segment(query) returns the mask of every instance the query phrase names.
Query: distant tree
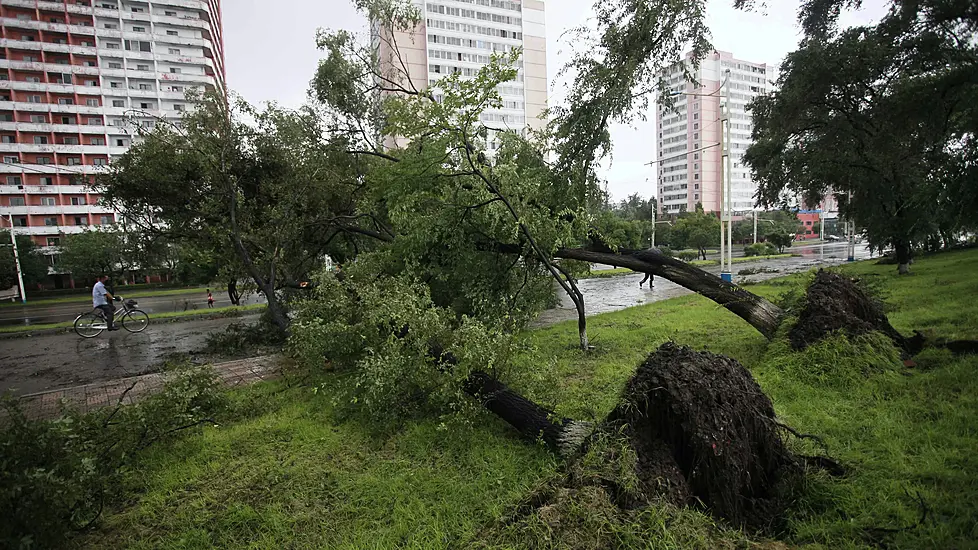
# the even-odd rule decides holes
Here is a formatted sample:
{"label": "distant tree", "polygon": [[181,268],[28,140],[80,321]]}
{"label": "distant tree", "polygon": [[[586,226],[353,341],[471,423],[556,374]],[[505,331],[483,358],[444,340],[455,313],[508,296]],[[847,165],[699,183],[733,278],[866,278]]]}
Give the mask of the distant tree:
{"label": "distant tree", "polygon": [[766,240],[777,248],[779,253],[783,253],[786,247],[790,247],[794,239],[794,234],[785,231],[783,227],[778,227],[769,231],[766,236]]}
{"label": "distant tree", "polygon": [[706,249],[711,246],[718,246],[720,242],[720,220],[715,216],[705,212],[701,204],[697,204],[694,211],[682,213],[673,228],[673,246],[679,248],[693,248],[697,250],[702,259],[706,260]]}
{"label": "distant tree", "polygon": [[60,261],[61,268],[71,273],[73,278],[78,282],[87,285],[103,274],[108,275],[114,279],[123,278],[135,264],[136,258],[132,257],[131,252],[121,232],[108,230],[94,230],[66,236],[61,244]]}
{"label": "distant tree", "polygon": [[[18,235],[16,239],[20,263],[25,286],[30,287],[45,282],[48,274],[48,260],[39,250],[37,246],[28,236]],[[0,289],[12,288],[18,284],[15,260],[8,230],[0,230]]]}

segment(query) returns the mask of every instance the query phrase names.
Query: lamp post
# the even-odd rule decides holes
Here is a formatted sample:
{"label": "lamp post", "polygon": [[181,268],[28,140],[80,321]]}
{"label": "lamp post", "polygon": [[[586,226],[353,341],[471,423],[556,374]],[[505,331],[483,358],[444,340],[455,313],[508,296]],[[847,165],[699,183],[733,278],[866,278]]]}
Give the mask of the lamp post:
{"label": "lamp post", "polygon": [[732,282],[732,228],[731,195],[732,164],[730,154],[730,108],[729,87],[728,83],[730,70],[726,68],[724,80],[721,86],[722,91],[721,114],[721,124],[720,128],[722,148],[721,157],[721,177],[720,181],[722,209],[721,220],[721,277],[724,281]]}
{"label": "lamp post", "polygon": [[26,303],[26,290],[24,285],[21,264],[19,258],[18,248],[14,231],[14,225],[12,212],[8,212],[8,220],[10,224],[10,234],[17,275],[20,295],[22,303]]}

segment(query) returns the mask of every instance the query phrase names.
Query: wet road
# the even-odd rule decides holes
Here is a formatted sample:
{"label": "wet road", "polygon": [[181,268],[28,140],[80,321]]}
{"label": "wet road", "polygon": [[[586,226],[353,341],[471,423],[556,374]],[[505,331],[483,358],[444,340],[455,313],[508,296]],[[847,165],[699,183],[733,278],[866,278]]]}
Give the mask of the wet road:
{"label": "wet road", "polygon": [[[586,312],[590,316],[690,294],[690,290],[657,276],[653,289],[639,287],[638,283],[644,278],[644,274],[636,273],[607,278],[595,278],[579,280],[578,285],[584,297]],[[789,258],[734,264],[734,282],[748,278],[755,281],[759,281],[809,270],[820,265],[836,265],[846,262],[846,243],[830,243],[822,245],[795,246],[785,251],[802,256]],[[563,321],[578,319],[573,303],[565,293],[559,292],[560,303],[558,307],[544,312],[533,322],[532,326],[545,326]],[[761,267],[778,271],[771,273],[760,273],[743,276],[736,275],[739,270]],[[857,244],[855,260],[869,259],[869,250]],[[720,274],[720,266],[706,266],[705,270],[715,274]],[[710,258],[719,258],[716,254]]]}
{"label": "wet road", "polygon": [[[91,297],[81,295],[76,301],[46,306],[9,306],[0,308],[0,326],[25,325],[33,325],[71,321],[81,313],[91,309]],[[193,310],[202,311],[207,309],[206,292],[175,295],[169,296],[135,298],[139,308],[149,314],[151,318],[156,313]],[[226,293],[215,293],[215,308],[232,306]],[[264,302],[264,298],[254,293],[242,297],[242,305],[247,305]],[[120,287],[119,292],[122,297],[126,297],[124,287]]]}
{"label": "wet road", "polygon": [[254,322],[256,315],[244,317],[152,324],[142,333],[132,334],[123,330],[111,333],[105,332],[97,338],[85,340],[72,333],[62,333],[0,340],[0,393],[10,389],[16,396],[153,372],[172,354],[195,352],[204,348],[208,334],[222,329],[234,322]]}

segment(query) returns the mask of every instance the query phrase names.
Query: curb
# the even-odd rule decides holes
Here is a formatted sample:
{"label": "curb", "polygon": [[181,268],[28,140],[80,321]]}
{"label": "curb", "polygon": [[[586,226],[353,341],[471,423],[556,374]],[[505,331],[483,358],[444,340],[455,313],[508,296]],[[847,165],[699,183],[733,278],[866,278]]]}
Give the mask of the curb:
{"label": "curb", "polygon": [[[241,318],[260,314],[261,310],[248,310],[241,312],[235,312],[220,314],[209,314],[205,313],[176,317],[163,318],[154,320],[150,317],[150,324],[166,324],[183,322],[187,321],[220,319],[225,318]],[[61,327],[59,328],[50,328],[34,330],[28,330],[13,332],[0,332],[0,341],[10,339],[57,334],[74,332],[72,327]]]}

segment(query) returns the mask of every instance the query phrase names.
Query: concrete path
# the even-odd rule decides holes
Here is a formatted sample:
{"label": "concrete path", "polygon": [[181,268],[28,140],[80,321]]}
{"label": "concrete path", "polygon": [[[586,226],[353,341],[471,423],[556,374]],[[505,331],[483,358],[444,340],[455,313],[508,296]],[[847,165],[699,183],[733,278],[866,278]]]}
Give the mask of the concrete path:
{"label": "concrete path", "polygon": [[[102,407],[133,403],[145,397],[162,391],[166,375],[162,373],[152,373],[143,375],[21,396],[20,403],[27,418],[34,420],[60,417],[62,407],[85,413]],[[277,377],[283,360],[281,356],[273,355],[215,364],[213,367],[221,383],[228,388],[245,385]]]}

